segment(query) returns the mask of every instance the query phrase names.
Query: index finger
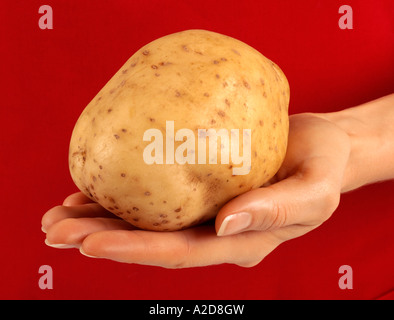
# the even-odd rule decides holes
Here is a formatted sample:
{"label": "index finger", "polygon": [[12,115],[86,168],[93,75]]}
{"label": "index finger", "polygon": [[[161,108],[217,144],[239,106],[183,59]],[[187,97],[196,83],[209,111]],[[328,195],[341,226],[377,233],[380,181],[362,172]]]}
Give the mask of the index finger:
{"label": "index finger", "polygon": [[69,206],[60,205],[52,208],[45,213],[42,218],[41,222],[43,231],[45,232],[54,224],[64,219],[71,218],[101,217],[118,218],[117,216],[108,211],[100,205],[96,203],[89,203],[85,204]]}
{"label": "index finger", "polygon": [[84,240],[80,248],[81,253],[90,257],[105,258],[121,262],[158,266],[169,268],[181,268],[203,266],[227,263],[232,263],[242,266],[253,266],[260,262],[264,257],[278,246],[282,241],[277,237],[269,232],[251,231],[227,237],[218,237],[213,226],[202,226],[181,231],[169,232],[160,232],[137,230],[130,231],[120,230],[102,231],[90,234]]}

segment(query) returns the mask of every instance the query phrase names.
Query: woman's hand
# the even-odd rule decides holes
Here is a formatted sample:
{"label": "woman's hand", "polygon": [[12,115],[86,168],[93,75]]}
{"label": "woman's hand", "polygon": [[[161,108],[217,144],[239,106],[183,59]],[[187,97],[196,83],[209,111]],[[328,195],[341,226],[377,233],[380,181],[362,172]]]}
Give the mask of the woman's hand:
{"label": "woman's hand", "polygon": [[78,247],[83,254],[92,257],[109,259],[121,262],[160,266],[168,268],[178,268],[230,263],[248,267],[256,265],[267,255],[283,242],[300,236],[317,227],[329,218],[338,205],[351,147],[349,135],[334,123],[320,116],[312,114],[299,114],[290,117],[290,128],[288,150],[283,164],[276,176],[266,186],[251,191],[237,197],[226,204],[217,215],[215,225],[204,225],[180,231],[170,232],[158,232],[138,230],[126,222],[116,217],[80,193],[73,194],[64,201],[63,205],[52,208],[42,217],[42,226],[46,236],[46,244],[58,248]]}

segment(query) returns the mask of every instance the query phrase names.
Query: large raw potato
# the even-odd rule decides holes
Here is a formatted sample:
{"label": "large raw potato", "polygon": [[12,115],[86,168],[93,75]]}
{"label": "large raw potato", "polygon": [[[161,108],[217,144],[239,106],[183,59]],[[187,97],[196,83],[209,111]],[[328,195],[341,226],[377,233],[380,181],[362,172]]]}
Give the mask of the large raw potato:
{"label": "large raw potato", "polygon": [[[222,206],[235,196],[261,186],[277,172],[284,158],[287,146],[289,89],[287,79],[279,67],[253,48],[236,39],[216,33],[202,30],[187,30],[157,39],[138,50],[111,79],[83,111],[74,128],[70,144],[69,161],[71,175],[78,188],[93,200],[123,219],[140,228],[161,231],[177,230],[201,223],[214,217]],[[228,129],[230,142],[235,139],[231,129],[239,129],[240,154],[245,156],[243,163],[236,162],[229,151],[229,162],[221,161],[221,148],[226,148],[225,140],[218,139],[217,165],[209,162],[208,138],[206,142],[206,164],[199,163],[197,154],[203,151],[198,149],[198,129]],[[166,163],[166,139],[175,140],[172,136],[165,136],[171,122],[174,126],[174,133],[181,129],[190,129],[195,135],[195,149],[188,148],[183,154],[195,159],[195,163],[177,163]],[[163,135],[163,163],[147,163],[144,154],[156,139],[144,141],[144,133],[150,129],[159,129]],[[186,137],[181,141],[174,141],[174,151],[190,138]],[[243,144],[243,136],[250,139],[252,145]],[[235,174],[235,168],[245,168],[243,174]],[[161,158],[158,148],[150,154]],[[250,153],[250,165],[246,162],[249,147]]]}

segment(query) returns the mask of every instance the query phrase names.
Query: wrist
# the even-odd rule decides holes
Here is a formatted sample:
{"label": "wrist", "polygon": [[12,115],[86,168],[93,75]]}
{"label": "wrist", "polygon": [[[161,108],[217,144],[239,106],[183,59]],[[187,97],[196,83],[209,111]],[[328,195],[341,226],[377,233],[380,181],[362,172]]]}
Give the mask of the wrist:
{"label": "wrist", "polygon": [[344,174],[341,192],[349,191],[367,184],[394,178],[394,142],[394,129],[392,124],[394,121],[394,94],[351,108],[336,112],[318,115],[329,121],[336,125],[347,134],[350,140],[350,153],[347,165]]}

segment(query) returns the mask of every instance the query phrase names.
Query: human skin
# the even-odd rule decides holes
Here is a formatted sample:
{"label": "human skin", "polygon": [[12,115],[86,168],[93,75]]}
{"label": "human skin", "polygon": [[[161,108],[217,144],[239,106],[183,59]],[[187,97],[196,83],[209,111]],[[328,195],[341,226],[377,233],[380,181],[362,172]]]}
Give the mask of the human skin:
{"label": "human skin", "polygon": [[235,198],[222,207],[217,216],[214,225],[207,224],[185,230],[172,232],[159,232],[139,230],[107,211],[98,204],[94,203],[80,192],[68,196],[62,204],[49,210],[42,218],[42,228],[46,235],[46,244],[56,248],[78,248],[82,254],[90,257],[110,259],[121,262],[160,266],[168,268],[180,268],[230,263],[246,267],[254,266],[283,242],[303,235],[319,226],[330,217],[340,203],[340,194],[368,184],[394,178],[394,93],[359,106],[332,113],[304,113],[290,116],[290,126],[288,148],[284,162],[275,177],[263,187],[245,193]]}

